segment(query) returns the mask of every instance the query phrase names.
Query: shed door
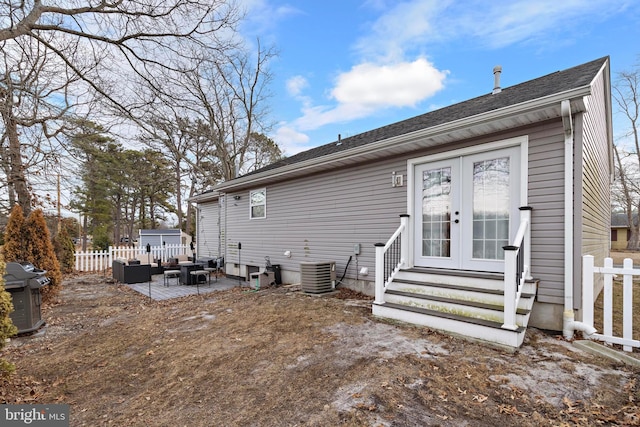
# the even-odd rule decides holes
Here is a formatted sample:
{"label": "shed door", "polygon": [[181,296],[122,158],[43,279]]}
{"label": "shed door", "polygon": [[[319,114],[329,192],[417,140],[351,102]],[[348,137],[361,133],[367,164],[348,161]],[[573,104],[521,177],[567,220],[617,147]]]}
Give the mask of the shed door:
{"label": "shed door", "polygon": [[509,244],[517,232],[519,200],[519,147],[505,149],[416,165],[414,190],[415,204],[415,262],[416,266],[502,272],[504,256],[502,247]]}

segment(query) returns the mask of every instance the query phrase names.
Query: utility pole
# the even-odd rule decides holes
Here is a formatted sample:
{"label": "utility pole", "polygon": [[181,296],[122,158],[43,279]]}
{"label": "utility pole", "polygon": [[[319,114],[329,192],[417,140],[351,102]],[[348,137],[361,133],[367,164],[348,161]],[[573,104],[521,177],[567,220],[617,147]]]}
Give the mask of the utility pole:
{"label": "utility pole", "polygon": [[60,200],[61,196],[60,181],[60,173],[58,173],[57,176],[57,206],[58,220],[57,233],[59,234],[61,231],[61,220],[62,222],[61,215],[61,205]]}

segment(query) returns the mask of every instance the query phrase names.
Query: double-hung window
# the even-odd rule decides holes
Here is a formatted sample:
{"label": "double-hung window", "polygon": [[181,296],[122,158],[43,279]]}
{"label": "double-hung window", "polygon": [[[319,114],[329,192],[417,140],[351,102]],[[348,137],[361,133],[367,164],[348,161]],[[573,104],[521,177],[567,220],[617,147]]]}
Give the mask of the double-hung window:
{"label": "double-hung window", "polygon": [[258,190],[254,190],[250,192],[250,219],[261,219],[266,218],[266,189],[260,189]]}

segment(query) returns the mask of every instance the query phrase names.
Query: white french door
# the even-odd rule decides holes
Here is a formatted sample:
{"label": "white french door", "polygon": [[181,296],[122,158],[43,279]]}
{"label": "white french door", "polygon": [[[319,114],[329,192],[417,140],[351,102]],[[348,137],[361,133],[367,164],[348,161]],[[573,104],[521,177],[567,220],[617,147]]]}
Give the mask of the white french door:
{"label": "white french door", "polygon": [[482,153],[467,155],[415,165],[414,198],[415,262],[416,266],[502,272],[504,256],[502,247],[509,244],[515,235],[519,222],[520,167],[519,146]]}

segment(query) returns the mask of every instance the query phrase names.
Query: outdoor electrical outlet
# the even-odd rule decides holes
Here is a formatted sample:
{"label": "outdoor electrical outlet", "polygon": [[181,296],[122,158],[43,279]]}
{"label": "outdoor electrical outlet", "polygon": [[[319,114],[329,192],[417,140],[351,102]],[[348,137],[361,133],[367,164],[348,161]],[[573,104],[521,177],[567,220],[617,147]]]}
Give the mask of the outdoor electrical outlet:
{"label": "outdoor electrical outlet", "polygon": [[360,245],[359,243],[354,245],[354,254],[356,255],[360,255]]}

